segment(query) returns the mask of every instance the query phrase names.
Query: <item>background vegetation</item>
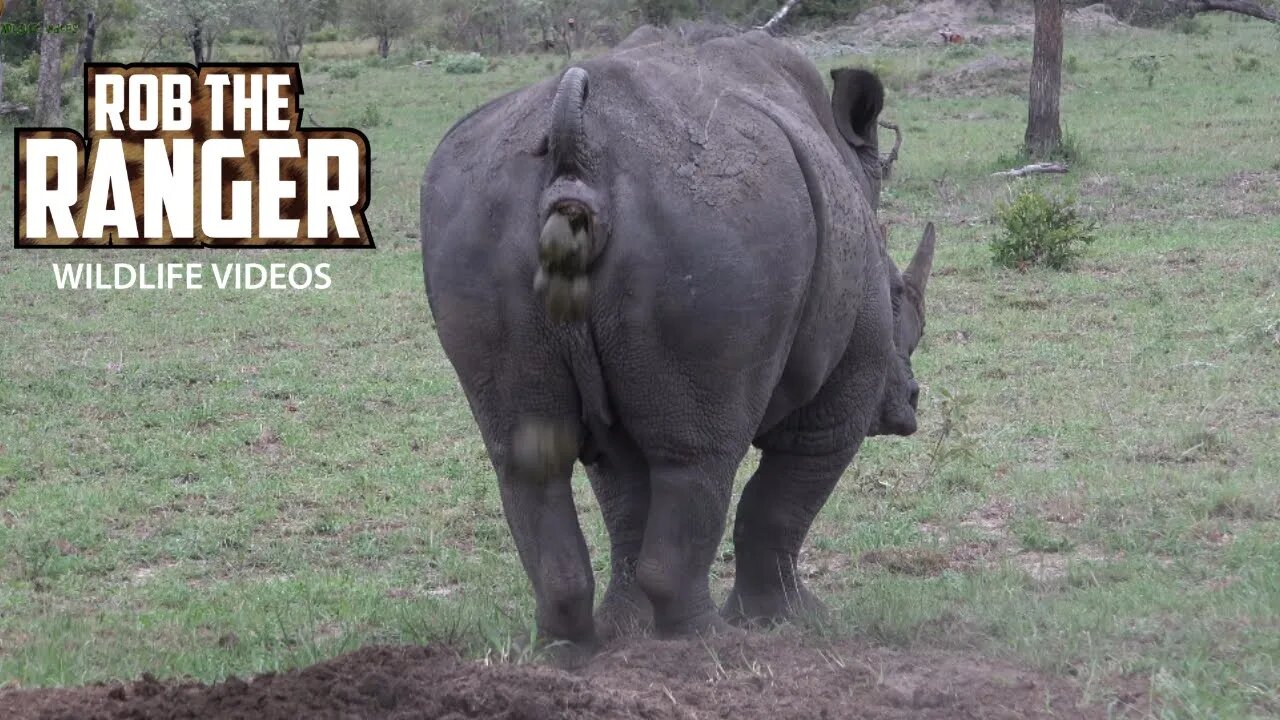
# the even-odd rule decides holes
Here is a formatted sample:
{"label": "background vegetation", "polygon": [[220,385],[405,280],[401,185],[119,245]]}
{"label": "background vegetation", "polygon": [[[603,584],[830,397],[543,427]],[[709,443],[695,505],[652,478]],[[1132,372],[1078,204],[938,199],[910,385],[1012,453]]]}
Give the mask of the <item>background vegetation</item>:
{"label": "background vegetation", "polygon": [[[888,645],[977,649],[1078,676],[1101,697],[1117,677],[1151,688],[1160,718],[1273,717],[1280,713],[1280,363],[1280,96],[1269,67],[1280,50],[1274,27],[1213,17],[1192,33],[1134,31],[1068,38],[1063,119],[1076,141],[1071,174],[1028,180],[992,178],[1018,150],[1027,108],[1024,95],[913,90],[974,59],[972,49],[879,49],[841,62],[876,67],[892,88],[887,112],[908,138],[881,211],[903,258],[927,219],[941,225],[927,333],[915,366],[925,388],[918,436],[869,442],[817,521],[804,560],[805,573],[836,610],[833,631]],[[503,39],[496,19],[449,24],[438,15],[415,23],[382,60],[374,37],[331,18],[310,29],[302,52],[309,122],[364,128],[374,152],[372,223],[378,251],[274,253],[269,261],[333,263],[334,289],[324,292],[58,292],[51,262],[266,261],[253,253],[0,251],[0,676],[0,684],[62,685],[151,673],[213,679],[303,664],[371,642],[458,641],[478,656],[503,654],[531,622],[530,600],[480,439],[428,319],[417,247],[418,179],[435,144],[452,122],[482,101],[561,69],[559,53],[490,58],[484,73],[450,75],[440,63],[414,66],[436,48],[489,51],[539,38],[533,25]],[[1097,238],[1069,272],[1005,269],[992,264],[993,210],[1028,187],[1076,201]],[[135,30],[103,59],[190,59],[182,40]],[[214,59],[266,58],[266,30],[229,23],[218,35]],[[598,574],[609,562],[598,511],[580,477],[575,487]],[[981,52],[1028,58],[1029,41],[997,41]],[[1133,69],[1139,55],[1163,57],[1152,79]],[[27,61],[4,37],[11,81]],[[12,192],[0,193],[0,224],[12,222]],[[732,564],[727,555],[714,569],[722,593]],[[162,21],[139,2],[132,23]],[[10,168],[12,145],[0,144],[0,159]]]}

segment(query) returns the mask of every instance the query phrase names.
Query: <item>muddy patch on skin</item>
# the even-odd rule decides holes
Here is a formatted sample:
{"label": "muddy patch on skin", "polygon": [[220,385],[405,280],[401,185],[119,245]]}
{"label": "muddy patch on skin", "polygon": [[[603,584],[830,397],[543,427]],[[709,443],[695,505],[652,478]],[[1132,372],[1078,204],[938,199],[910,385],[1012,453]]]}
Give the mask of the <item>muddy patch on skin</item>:
{"label": "muddy patch on skin", "polygon": [[243,680],[234,678],[212,685],[158,680],[149,676],[134,682],[63,690],[0,691],[0,711],[13,720],[92,718],[145,718],[155,720],[175,718],[354,718],[441,719],[494,718],[510,720],[542,718],[762,718],[935,719],[968,718],[1074,718],[1139,717],[1148,705],[1145,697],[1121,688],[1086,693],[1075,680],[1036,673],[1023,665],[977,655],[951,652],[915,652],[870,648],[851,642],[815,647],[788,636],[755,634],[689,641],[633,640],[608,647],[578,673],[541,665],[488,664],[464,660],[445,647],[373,646],[307,668]]}

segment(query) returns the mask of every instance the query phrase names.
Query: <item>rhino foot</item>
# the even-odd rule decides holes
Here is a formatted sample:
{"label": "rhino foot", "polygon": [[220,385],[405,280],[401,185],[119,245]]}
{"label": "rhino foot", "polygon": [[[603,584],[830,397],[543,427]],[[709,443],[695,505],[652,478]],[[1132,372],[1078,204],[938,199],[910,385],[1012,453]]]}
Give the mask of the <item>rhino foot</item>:
{"label": "rhino foot", "polygon": [[784,589],[778,588],[762,592],[743,593],[735,586],[721,609],[721,616],[731,624],[741,627],[769,627],[785,622],[797,622],[803,624],[824,624],[830,616],[824,603],[803,585],[795,587]]}
{"label": "rhino foot", "polygon": [[728,623],[716,611],[712,610],[687,619],[682,621],[660,625],[657,629],[660,636],[667,637],[690,636],[735,635],[742,632]]}
{"label": "rhino foot", "polygon": [[652,633],[654,625],[652,605],[647,598],[634,584],[624,590],[617,590],[611,585],[595,614],[595,623],[597,635],[605,642],[622,637],[644,636]]}
{"label": "rhino foot", "polygon": [[543,649],[543,654],[551,664],[565,670],[577,670],[583,668],[599,650],[599,644],[593,641],[588,643],[558,641],[547,644]]}

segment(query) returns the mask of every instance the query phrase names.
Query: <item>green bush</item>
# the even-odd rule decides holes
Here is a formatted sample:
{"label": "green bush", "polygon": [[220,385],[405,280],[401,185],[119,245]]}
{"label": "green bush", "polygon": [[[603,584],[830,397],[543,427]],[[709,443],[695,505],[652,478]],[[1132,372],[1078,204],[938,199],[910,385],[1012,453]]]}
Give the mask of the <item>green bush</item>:
{"label": "green bush", "polygon": [[354,64],[342,64],[334,66],[329,70],[331,77],[338,79],[353,79],[359,76],[361,71],[361,66]]}
{"label": "green bush", "polygon": [[1161,64],[1160,59],[1154,55],[1145,55],[1131,58],[1130,65],[1134,72],[1139,76],[1144,78],[1149,88],[1153,86],[1154,80],[1160,68]]}
{"label": "green bush", "polygon": [[1236,71],[1239,72],[1252,72],[1256,71],[1262,67],[1262,62],[1257,56],[1251,55],[1244,55],[1236,54],[1233,59]]}
{"label": "green bush", "polygon": [[337,27],[329,26],[317,30],[311,33],[309,39],[312,42],[332,42],[339,40],[339,33]]}
{"label": "green bush", "polygon": [[380,127],[385,124],[387,124],[387,120],[378,106],[374,104],[368,104],[357,118],[355,125],[362,128]]}
{"label": "green bush", "polygon": [[485,72],[488,62],[481,54],[474,52],[463,54],[447,54],[441,59],[445,72],[451,74],[473,74]]}
{"label": "green bush", "polygon": [[1170,22],[1170,27],[1173,31],[1188,35],[1206,37],[1210,34],[1210,26],[1197,17],[1183,15],[1179,15]]}
{"label": "green bush", "polygon": [[249,29],[234,29],[228,31],[222,39],[225,43],[233,45],[261,45],[265,44],[265,38],[261,32]]}
{"label": "green bush", "polygon": [[996,218],[1004,232],[991,240],[990,246],[995,264],[1007,267],[1024,267],[1028,265],[1039,264],[1055,269],[1064,269],[1094,241],[1094,224],[1080,218],[1071,201],[1060,201],[1049,198],[1034,189],[1026,189],[1011,202],[1001,204],[996,210]]}

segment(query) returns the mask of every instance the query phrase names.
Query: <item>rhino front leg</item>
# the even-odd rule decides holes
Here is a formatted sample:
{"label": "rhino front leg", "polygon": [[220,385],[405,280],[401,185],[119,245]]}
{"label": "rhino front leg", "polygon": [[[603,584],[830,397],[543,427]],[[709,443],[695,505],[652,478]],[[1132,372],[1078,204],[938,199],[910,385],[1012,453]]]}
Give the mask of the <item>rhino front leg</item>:
{"label": "rhino front leg", "polygon": [[576,455],[576,429],[565,423],[526,420],[515,431],[512,442],[512,459],[499,468],[500,491],[504,511],[523,565],[534,589],[538,632],[544,640],[571,642],[570,654],[592,653],[598,644],[592,619],[594,583],[588,550],[579,524],[571,488],[571,474]]}
{"label": "rhino front leg", "polygon": [[611,546],[611,575],[607,589],[595,615],[596,631],[603,641],[621,636],[643,634],[653,628],[653,607],[636,580],[636,570],[642,545],[649,506],[648,468],[637,452],[620,451],[586,467],[594,494],[601,507]]}
{"label": "rhino front leg", "polygon": [[727,627],[719,615],[709,592],[709,572],[723,534],[737,459],[718,459],[684,466],[652,465],[650,476],[650,508],[636,572],[637,581],[653,605],[655,625],[659,635],[674,635],[718,631]]}
{"label": "rhino front leg", "polygon": [[759,467],[747,485],[740,500],[734,530],[736,575],[734,587],[723,607],[723,617],[736,624],[768,624],[803,616],[822,615],[824,606],[804,585],[797,574],[797,557],[814,518],[826,501],[857,450],[855,445],[832,453],[816,456],[764,451]]}
{"label": "rhino front leg", "polygon": [[820,601],[806,589],[795,571],[798,554],[814,519],[857,452],[878,410],[885,379],[890,329],[888,318],[871,304],[855,325],[854,339],[815,399],[754,441],[763,451],[759,468],[747,484],[739,503],[733,532],[736,565],[735,586],[723,608],[724,616],[735,623],[774,622],[823,611]]}

